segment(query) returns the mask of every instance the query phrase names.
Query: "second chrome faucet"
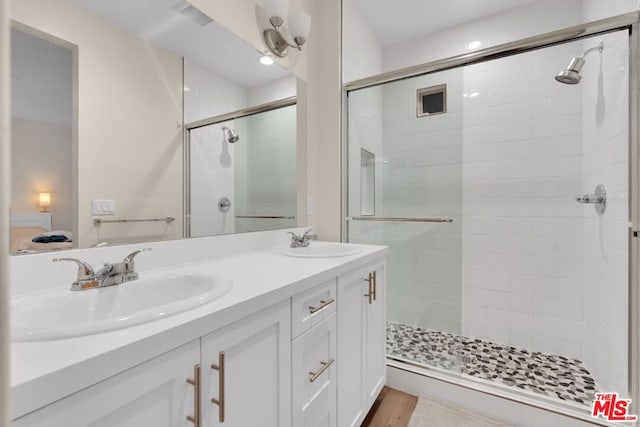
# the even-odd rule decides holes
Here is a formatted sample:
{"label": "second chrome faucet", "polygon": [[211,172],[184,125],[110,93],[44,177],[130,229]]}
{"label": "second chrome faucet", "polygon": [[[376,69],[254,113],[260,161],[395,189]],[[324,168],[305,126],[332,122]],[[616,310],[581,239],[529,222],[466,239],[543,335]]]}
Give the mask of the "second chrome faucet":
{"label": "second chrome faucet", "polygon": [[121,283],[138,279],[139,275],[135,270],[135,264],[134,259],[139,253],[152,250],[150,248],[146,248],[132,252],[126,256],[122,262],[111,264],[106,262],[103,267],[95,273],[93,269],[87,262],[74,258],[56,258],[51,261],[55,262],[66,261],[75,262],[78,266],[77,279],[72,283],[71,288],[72,291],[84,290],[109,286],[121,284]]}

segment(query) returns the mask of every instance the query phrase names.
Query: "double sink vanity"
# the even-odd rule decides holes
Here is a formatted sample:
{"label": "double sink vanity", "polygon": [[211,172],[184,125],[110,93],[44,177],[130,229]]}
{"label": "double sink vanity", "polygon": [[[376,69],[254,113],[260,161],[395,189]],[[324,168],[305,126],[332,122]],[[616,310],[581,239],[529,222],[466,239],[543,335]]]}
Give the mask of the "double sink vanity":
{"label": "double sink vanity", "polygon": [[[147,244],[151,251],[136,256],[138,278],[121,284],[74,292],[69,289],[76,277],[78,265],[52,262],[55,253],[12,258],[12,365],[13,426],[214,426],[359,426],[385,382],[385,247],[315,242],[306,247],[290,248],[286,234],[282,230]],[[119,259],[141,247],[137,245],[69,251],[69,256],[97,266],[100,261]]]}

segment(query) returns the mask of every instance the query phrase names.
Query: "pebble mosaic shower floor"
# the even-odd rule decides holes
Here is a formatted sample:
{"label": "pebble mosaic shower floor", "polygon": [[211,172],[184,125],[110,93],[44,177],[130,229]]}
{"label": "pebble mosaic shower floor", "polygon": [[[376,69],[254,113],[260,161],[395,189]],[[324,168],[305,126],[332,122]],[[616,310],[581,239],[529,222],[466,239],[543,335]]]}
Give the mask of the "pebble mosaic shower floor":
{"label": "pebble mosaic shower floor", "polygon": [[595,397],[597,386],[593,376],[581,361],[563,356],[545,354],[446,333],[401,324],[387,323],[387,354],[393,358],[445,369],[470,376],[545,395],[562,400],[590,406]]}

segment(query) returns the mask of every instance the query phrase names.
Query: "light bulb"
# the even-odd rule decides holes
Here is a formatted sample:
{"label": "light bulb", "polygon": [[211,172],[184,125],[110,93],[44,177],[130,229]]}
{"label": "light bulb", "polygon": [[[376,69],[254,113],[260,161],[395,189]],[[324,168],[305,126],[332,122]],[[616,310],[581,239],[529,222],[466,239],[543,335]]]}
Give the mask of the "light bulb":
{"label": "light bulb", "polygon": [[274,60],[270,57],[266,55],[264,55],[258,60],[264,65],[272,65],[274,62]]}
{"label": "light bulb", "polygon": [[264,0],[263,4],[266,16],[269,18],[276,16],[277,17],[283,18],[287,15],[288,9],[288,0]]}

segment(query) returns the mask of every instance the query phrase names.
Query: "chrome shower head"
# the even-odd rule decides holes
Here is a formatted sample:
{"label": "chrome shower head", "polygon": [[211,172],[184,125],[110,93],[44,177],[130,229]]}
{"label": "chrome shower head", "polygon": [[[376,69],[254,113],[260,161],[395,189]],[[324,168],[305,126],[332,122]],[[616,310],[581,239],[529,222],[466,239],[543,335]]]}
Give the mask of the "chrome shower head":
{"label": "chrome shower head", "polygon": [[237,133],[232,129],[226,126],[222,126],[222,130],[226,141],[230,143],[234,143],[238,141],[240,139]]}
{"label": "chrome shower head", "polygon": [[581,57],[573,57],[568,66],[558,74],[555,78],[558,82],[566,84],[578,84],[581,80],[580,72],[586,61]]}
{"label": "chrome shower head", "polygon": [[577,84],[581,81],[581,77],[580,72],[586,62],[584,58],[588,54],[592,52],[597,50],[601,53],[604,47],[604,43],[602,41],[598,46],[589,49],[583,53],[580,57],[573,57],[567,67],[555,76],[555,79],[559,82],[565,84],[570,84],[572,85]]}

